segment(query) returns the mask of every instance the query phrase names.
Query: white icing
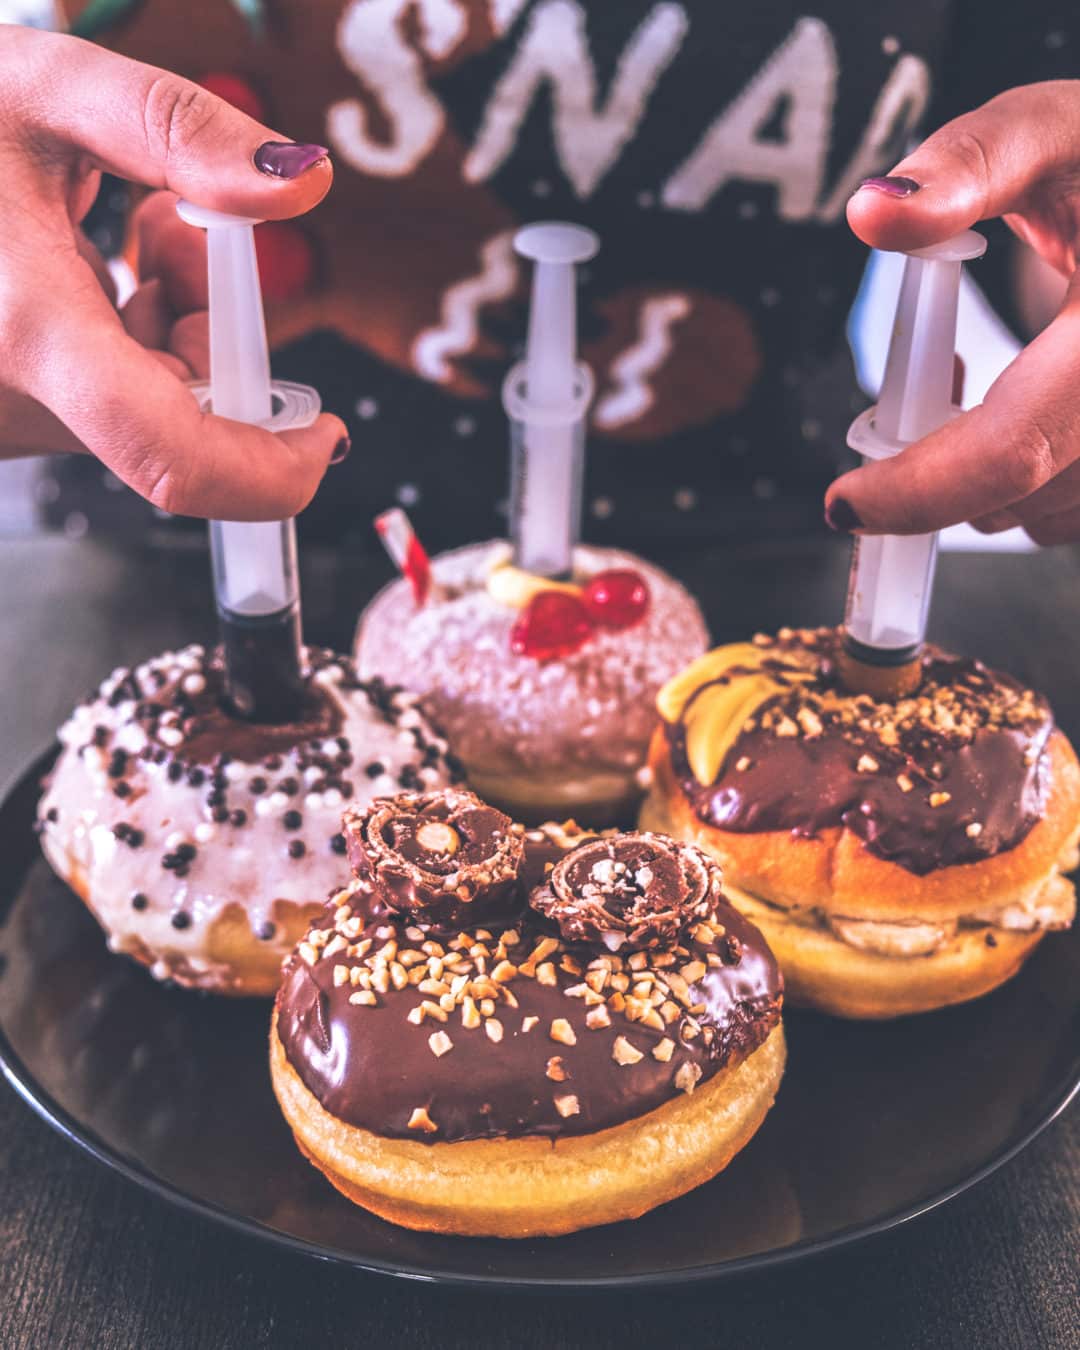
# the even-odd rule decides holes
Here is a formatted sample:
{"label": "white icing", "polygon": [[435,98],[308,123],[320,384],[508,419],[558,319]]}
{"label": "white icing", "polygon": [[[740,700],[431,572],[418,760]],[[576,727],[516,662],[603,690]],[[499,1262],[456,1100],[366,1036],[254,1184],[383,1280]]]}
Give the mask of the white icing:
{"label": "white icing", "polygon": [[485,587],[489,571],[508,556],[506,542],[494,541],[453,551],[433,559],[433,596],[417,610],[407,583],[400,579],[383,590],[361,616],[356,643],[356,663],[362,679],[378,675],[421,692],[425,709],[448,736],[468,769],[524,773],[599,771],[632,774],[641,765],[656,718],[654,700],[661,685],[707,649],[708,635],[696,602],[673,578],[634,555],[615,550],[581,547],[575,551],[575,572],[583,579],[609,568],[633,568],[646,577],[652,600],[643,621],[623,632],[595,631],[577,653],[544,663],[511,653],[510,634],[519,613],[493,600]]}
{"label": "white icing", "polygon": [[[292,796],[274,788],[284,779],[307,777],[297,763],[307,746],[273,750],[283,761],[277,770],[233,759],[226,767],[226,806],[247,812],[244,826],[216,822],[206,799],[212,788],[210,768],[200,786],[168,780],[168,764],[133,758],[124,777],[132,793],[118,798],[107,770],[114,747],[128,745],[136,703],[128,699],[114,709],[107,700],[129,673],[120,669],[107,678],[93,702],[76,708],[60,732],[63,748],[39,807],[43,848],[61,875],[74,875],[118,952],[147,948],[158,958],[153,973],[168,976],[179,958],[193,971],[210,971],[202,950],[208,926],[232,903],[243,907],[254,935],[271,920],[275,901],[298,905],[318,904],[350,880],[347,859],[330,846],[340,829],[344,798],[338,789]],[[411,734],[403,739],[395,722],[385,720],[363,689],[344,688],[342,667],[334,666],[336,678],[318,681],[340,712],[340,735],[349,739],[353,763],[335,773],[354,788],[348,805],[363,807],[377,795],[400,791],[397,775],[408,764],[420,775],[424,755]],[[199,647],[146,662],[134,674],[147,700],[164,701],[166,694],[155,686],[155,675],[164,674],[172,686],[186,669],[203,678],[205,655]],[[187,843],[197,850],[184,876],[162,866],[162,856]],[[451,777],[441,757],[436,765],[423,766],[423,781],[443,787]],[[158,724],[156,742],[167,747],[185,740],[181,728]],[[144,843],[134,849],[113,833],[121,822],[144,833]],[[297,809],[304,818],[300,829],[286,829],[283,815]],[[250,791],[251,778],[263,777],[270,791],[256,797]],[[428,745],[437,739],[424,719],[412,713]],[[388,770],[372,781],[364,767],[374,761]],[[298,859],[288,855],[293,840],[303,841],[306,853]],[[100,748],[92,739],[97,726],[107,729],[106,745]],[[190,918],[189,926],[177,929],[171,919],[180,911]],[[131,905],[136,892],[148,897],[144,910]],[[395,717],[412,700],[395,698]],[[341,750],[336,741],[326,742],[335,755]]]}

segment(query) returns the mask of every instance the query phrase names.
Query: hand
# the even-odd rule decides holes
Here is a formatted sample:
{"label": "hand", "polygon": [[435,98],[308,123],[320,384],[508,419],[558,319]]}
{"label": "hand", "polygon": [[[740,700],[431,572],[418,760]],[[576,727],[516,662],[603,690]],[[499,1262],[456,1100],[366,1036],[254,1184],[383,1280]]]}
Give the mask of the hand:
{"label": "hand", "polygon": [[826,516],[833,528],[871,533],[921,534],[967,519],[986,533],[1022,525],[1037,543],[1054,544],[1080,538],[1080,280],[1076,271],[1080,219],[1080,81],[1057,81],[1013,89],[941,128],[898,165],[888,178],[869,180],[850,200],[847,217],[857,236],[878,249],[909,250],[943,240],[985,219],[1002,215],[1015,233],[1070,281],[1060,312],[993,384],[983,403],[892,459],[869,464],[839,477],[826,494]]}
{"label": "hand", "polygon": [[[314,207],[330,188],[333,170],[320,147],[294,145],[192,83],[71,38],[6,26],[0,29],[0,277],[0,456],[52,450],[89,451],[150,502],[169,512],[229,519],[274,519],[294,514],[308,503],[346,429],[338,419],[324,414],[311,428],[280,435],[200,412],[183,381],[205,362],[205,282],[189,277],[186,302],[179,303],[156,274],[152,248],[137,292],[119,314],[115,308],[107,273],[78,226],[95,198],[102,170],[193,199],[202,205],[258,218],[288,218]],[[176,220],[175,229],[198,237],[188,256],[203,258],[202,234]],[[171,210],[175,200],[162,194],[147,211]]]}

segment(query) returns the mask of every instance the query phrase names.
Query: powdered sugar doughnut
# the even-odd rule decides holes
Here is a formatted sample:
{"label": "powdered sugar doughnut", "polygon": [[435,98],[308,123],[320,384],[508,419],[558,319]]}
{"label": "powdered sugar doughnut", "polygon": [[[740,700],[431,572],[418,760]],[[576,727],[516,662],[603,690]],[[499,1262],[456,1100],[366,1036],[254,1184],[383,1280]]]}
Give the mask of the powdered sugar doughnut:
{"label": "powdered sugar doughnut", "polygon": [[409,584],[399,579],[384,589],[361,615],[356,641],[356,664],[362,679],[377,675],[423,694],[422,708],[444,730],[465,765],[470,784],[480,795],[518,818],[535,821],[574,812],[587,824],[607,823],[624,813],[640,792],[640,773],[655,718],[655,695],[668,678],[706,649],[708,635],[698,606],[686,590],[668,574],[629,553],[582,546],[575,551],[575,582],[582,585],[602,570],[633,569],[646,581],[650,598],[644,618],[620,632],[597,628],[574,653],[543,661],[511,651],[511,635],[522,611],[493,597],[488,578],[509,561],[509,546],[497,540],[456,550],[433,559],[433,591],[428,603],[417,609]]}
{"label": "powdered sugar doughnut", "polygon": [[224,993],[272,995],[281,962],[327,898],[349,875],[340,823],[345,804],[364,806],[380,795],[445,786],[455,779],[454,760],[410,695],[375,681],[359,683],[344,659],[322,649],[305,649],[307,695],[302,721],[282,726],[253,724],[230,717],[222,708],[223,674],[220,658],[192,646],[110,674],[92,699],[78,706],[59,734],[63,747],[38,808],[42,847],[53,868],[87,903],[107,933],[111,948],[145,963],[156,977]]}

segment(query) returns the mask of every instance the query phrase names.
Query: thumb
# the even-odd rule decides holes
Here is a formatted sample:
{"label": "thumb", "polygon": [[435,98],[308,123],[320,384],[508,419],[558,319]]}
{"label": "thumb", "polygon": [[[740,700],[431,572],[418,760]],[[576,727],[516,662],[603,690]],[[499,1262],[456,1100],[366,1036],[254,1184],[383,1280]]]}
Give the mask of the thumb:
{"label": "thumb", "polygon": [[1049,177],[1075,172],[1080,142],[1080,81],[1053,81],[1011,89],[972,112],[951,121],[930,136],[885,177],[868,179],[848,202],[847,219],[856,235],[873,248],[904,251],[935,244],[983,220],[1023,210],[1034,188]]}
{"label": "thumb", "polygon": [[26,92],[26,132],[37,146],[52,141],[63,151],[87,153],[97,165],[121,177],[172,191],[210,208],[263,219],[281,219],[310,210],[330,189],[332,170],[324,146],[293,143],[191,81],[66,36],[26,32],[11,40],[17,59],[7,65],[13,80]]}

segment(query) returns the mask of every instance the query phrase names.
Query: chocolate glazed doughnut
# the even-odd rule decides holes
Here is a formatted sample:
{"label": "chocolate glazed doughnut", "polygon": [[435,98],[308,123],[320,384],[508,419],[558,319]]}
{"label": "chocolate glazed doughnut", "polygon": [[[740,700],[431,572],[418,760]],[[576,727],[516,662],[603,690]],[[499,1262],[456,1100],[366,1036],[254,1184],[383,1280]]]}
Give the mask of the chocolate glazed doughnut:
{"label": "chocolate glazed doughnut", "polygon": [[[751,1137],[773,1101],[783,1068],[782,979],[761,935],[722,898],[718,865],[695,848],[645,833],[576,840],[556,827],[521,835],[496,812],[479,863],[503,887],[502,865],[516,857],[517,888],[499,926],[430,927],[427,883],[376,893],[380,871],[365,848],[356,879],[287,963],[270,1039],[274,1090],[301,1149],[350,1199],[397,1223],[435,1231],[512,1236],[558,1233],[635,1216],[715,1175]],[[365,839],[398,825],[396,849],[423,855],[413,864],[434,875],[422,838],[441,845],[441,828],[458,829],[479,807],[453,790],[406,800],[399,814],[376,802],[363,825]],[[461,907],[493,898],[481,888]]]}
{"label": "chocolate glazed doughnut", "polygon": [[792,629],[719,649],[700,659],[662,690],[657,703],[662,719],[651,749],[652,788],[640,821],[697,844],[724,864],[726,888],[734,903],[761,927],[783,966],[792,998],[847,1017],[886,1017],[932,1009],[986,993],[1013,975],[1048,930],[1069,926],[1075,911],[1075,891],[1063,874],[1076,865],[1080,825],[1080,766],[1044,698],[1005,675],[929,646],[921,658],[918,688],[894,700],[849,695],[837,677],[838,632]]}

